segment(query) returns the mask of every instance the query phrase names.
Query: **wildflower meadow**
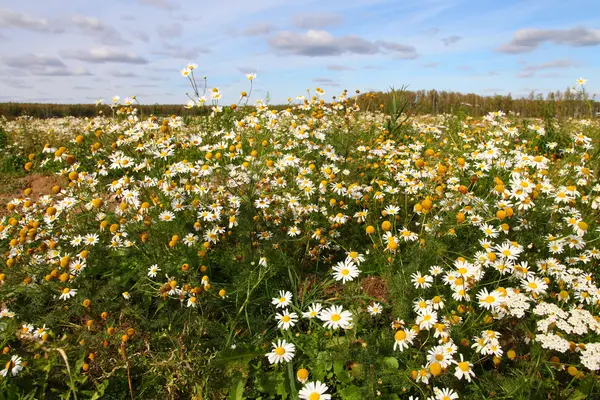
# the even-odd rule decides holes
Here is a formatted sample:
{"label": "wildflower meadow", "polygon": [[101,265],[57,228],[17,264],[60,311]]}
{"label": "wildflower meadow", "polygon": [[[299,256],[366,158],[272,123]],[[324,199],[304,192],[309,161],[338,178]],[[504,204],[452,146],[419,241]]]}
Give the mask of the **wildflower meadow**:
{"label": "wildflower meadow", "polygon": [[[97,104],[97,117],[0,119],[0,172],[3,176],[0,204],[0,399],[308,399],[600,399],[600,332],[598,272],[600,256],[600,120],[591,110],[577,118],[525,117],[501,109],[476,118],[466,108],[438,115],[413,113],[401,90],[391,90],[385,103],[360,103],[354,92],[328,93],[317,87],[277,108],[252,96],[255,74],[246,75],[248,87],[236,104],[222,105],[220,92],[190,63],[180,73],[190,84],[189,115],[161,116],[141,112],[135,96]],[[585,79],[579,79],[574,90],[585,95]],[[190,113],[201,106],[209,111],[198,116]]]}

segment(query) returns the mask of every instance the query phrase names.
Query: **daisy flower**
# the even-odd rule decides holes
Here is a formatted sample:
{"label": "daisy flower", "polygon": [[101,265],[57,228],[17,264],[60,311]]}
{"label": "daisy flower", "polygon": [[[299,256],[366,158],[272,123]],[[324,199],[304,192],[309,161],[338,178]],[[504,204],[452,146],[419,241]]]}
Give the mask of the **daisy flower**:
{"label": "daisy flower", "polygon": [[75,296],[77,293],[77,289],[64,288],[62,291],[62,293],[59,297],[59,299],[64,300],[66,300],[70,298]]}
{"label": "daisy flower", "polygon": [[393,349],[396,350],[402,351],[412,345],[416,334],[414,330],[410,329],[406,329],[402,330],[399,330],[395,333],[394,338],[395,341]]}
{"label": "daisy flower", "polygon": [[319,319],[324,321],[324,327],[327,328],[336,329],[340,328],[345,329],[350,328],[352,319],[352,315],[350,311],[344,310],[342,306],[332,306],[320,312]]}
{"label": "daisy flower", "polygon": [[174,220],[175,219],[175,215],[173,212],[169,211],[164,211],[159,214],[159,220],[163,221],[164,222],[169,222]]}
{"label": "daisy flower", "polygon": [[376,302],[369,306],[368,305],[367,311],[368,311],[370,315],[374,316],[380,314],[381,314],[383,307],[378,303]]}
{"label": "daisy flower", "polygon": [[346,261],[355,263],[358,267],[363,261],[364,263],[365,259],[364,255],[359,253],[355,251],[351,251],[347,253],[347,256]]}
{"label": "daisy flower", "polygon": [[303,317],[308,319],[312,319],[313,318],[318,317],[319,314],[323,306],[319,303],[314,303],[309,306],[308,311],[303,313]]}
{"label": "daisy flower", "polygon": [[479,301],[479,305],[483,308],[490,310],[495,308],[499,306],[502,302],[502,298],[498,292],[494,291],[490,292],[485,288],[476,295]]}
{"label": "daisy flower", "polygon": [[459,398],[459,395],[451,389],[447,388],[442,389],[436,388],[434,388],[434,395],[435,395],[434,399],[437,400],[454,400]]}
{"label": "daisy flower", "polygon": [[416,272],[418,273],[413,273],[411,276],[413,284],[414,284],[415,288],[427,288],[431,287],[431,282],[433,282],[433,277],[432,277],[428,275],[422,276],[420,272]]}
{"label": "daisy flower", "polygon": [[279,293],[279,297],[275,298],[272,299],[272,304],[276,306],[276,308],[284,308],[290,305],[292,298],[292,294],[290,291],[286,291],[280,290]]}
{"label": "daisy flower", "polygon": [[521,285],[523,289],[531,293],[536,294],[544,294],[548,286],[544,280],[539,278],[533,277],[528,277],[528,278],[521,280]]}
{"label": "daisy flower", "polygon": [[197,305],[197,298],[194,296],[190,296],[192,297],[188,298],[187,305],[187,307],[190,307],[195,308]]}
{"label": "daisy flower", "polygon": [[18,355],[13,355],[10,360],[6,365],[5,370],[4,368],[1,372],[0,370],[0,376],[6,377],[8,375],[9,369],[12,376],[16,375],[23,369],[21,357],[17,356]]}
{"label": "daisy flower", "polygon": [[288,236],[294,237],[299,235],[301,232],[301,230],[296,226],[292,226],[288,231]]}
{"label": "daisy flower", "polygon": [[460,380],[465,379],[469,382],[471,382],[471,378],[476,376],[472,370],[473,364],[467,361],[464,361],[463,355],[460,353],[460,362],[458,362],[454,375]]}
{"label": "daisy flower", "polygon": [[337,263],[333,268],[333,274],[334,278],[338,281],[342,280],[342,283],[346,283],[347,281],[351,281],[355,279],[359,275],[360,271],[356,266],[351,260],[347,258],[346,260]]}
{"label": "daisy flower", "polygon": [[296,313],[292,312],[290,312],[286,309],[285,309],[280,313],[276,314],[276,318],[279,322],[277,323],[278,327],[284,330],[286,330],[293,326],[294,326],[298,319],[298,317]]}
{"label": "daisy flower", "polygon": [[300,390],[299,395],[300,399],[305,400],[327,400],[331,399],[331,395],[325,393],[328,389],[327,385],[319,381],[314,382],[309,382]]}
{"label": "daisy flower", "polygon": [[279,339],[276,343],[272,343],[273,348],[271,352],[266,354],[268,359],[271,364],[276,364],[284,361],[287,362],[291,361],[293,359],[295,351],[295,345],[291,343],[288,343],[284,340]]}
{"label": "daisy flower", "polygon": [[437,312],[433,311],[429,306],[424,310],[419,310],[419,316],[415,319],[416,324],[418,324],[420,329],[428,330],[432,328],[436,324],[438,320]]}
{"label": "daisy flower", "polygon": [[148,270],[148,276],[152,278],[154,278],[157,276],[157,272],[161,270],[160,269],[155,263],[154,265],[150,266]]}

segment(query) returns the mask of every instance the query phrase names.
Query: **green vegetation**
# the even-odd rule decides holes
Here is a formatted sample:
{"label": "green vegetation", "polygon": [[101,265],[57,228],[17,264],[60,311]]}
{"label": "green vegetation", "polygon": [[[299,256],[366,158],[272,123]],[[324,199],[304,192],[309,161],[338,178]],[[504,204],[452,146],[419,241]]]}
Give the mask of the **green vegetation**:
{"label": "green vegetation", "polygon": [[[512,109],[522,115],[497,111],[477,117],[473,107],[458,107],[466,98],[443,99],[432,108],[444,114],[428,115],[426,96],[400,90],[351,98],[344,94],[327,103],[319,90],[289,106],[222,107],[194,116],[198,107],[165,117],[125,104],[94,118],[0,119],[0,163],[3,191],[12,193],[0,217],[0,399],[319,399],[412,398],[429,399],[582,399],[599,397],[600,333],[598,272],[600,211],[600,123],[583,90],[576,109],[568,101],[512,100]],[[535,117],[515,107],[536,105]],[[25,188],[14,182],[21,175],[29,179]]]}

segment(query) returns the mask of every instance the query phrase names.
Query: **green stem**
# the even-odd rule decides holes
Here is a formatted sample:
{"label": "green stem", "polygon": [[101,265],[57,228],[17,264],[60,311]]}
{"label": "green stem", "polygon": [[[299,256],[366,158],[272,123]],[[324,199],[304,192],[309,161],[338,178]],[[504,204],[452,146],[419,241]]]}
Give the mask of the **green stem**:
{"label": "green stem", "polygon": [[298,400],[298,393],[295,384],[295,379],[293,367],[293,361],[292,363],[291,361],[287,363],[288,375],[290,385],[290,389],[291,391],[290,395],[293,400]]}

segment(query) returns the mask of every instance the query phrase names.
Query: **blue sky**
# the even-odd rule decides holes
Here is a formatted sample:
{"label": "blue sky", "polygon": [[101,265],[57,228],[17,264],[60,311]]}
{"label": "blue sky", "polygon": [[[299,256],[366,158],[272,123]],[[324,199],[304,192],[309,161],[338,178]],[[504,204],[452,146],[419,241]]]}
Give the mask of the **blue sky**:
{"label": "blue sky", "polygon": [[587,91],[600,92],[600,1],[517,0],[501,1],[418,0],[414,1],[370,0],[254,0],[186,1],[164,0],[29,0],[20,2],[0,0],[0,101],[79,103],[136,95],[141,103],[186,103],[189,85],[178,71],[191,61],[198,64],[197,75],[207,75],[209,87],[219,87],[225,104],[238,101],[240,91],[249,89],[244,73],[257,72],[252,99],[270,97],[272,104],[304,94],[308,88],[322,87],[332,97],[344,89],[367,91],[409,85],[410,89],[449,90],[487,95],[511,93],[515,97],[527,95],[531,91],[546,93],[551,90],[563,90],[580,77],[588,79]]}

